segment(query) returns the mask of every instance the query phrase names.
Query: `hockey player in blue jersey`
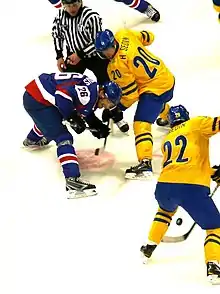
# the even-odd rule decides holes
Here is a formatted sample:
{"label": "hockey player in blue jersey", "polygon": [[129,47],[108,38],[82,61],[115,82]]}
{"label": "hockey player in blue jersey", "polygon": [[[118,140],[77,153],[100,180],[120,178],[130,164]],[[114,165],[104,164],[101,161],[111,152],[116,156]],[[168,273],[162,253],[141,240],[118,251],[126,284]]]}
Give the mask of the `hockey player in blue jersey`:
{"label": "hockey player in blue jersey", "polygon": [[33,148],[45,146],[52,140],[56,142],[57,148],[57,155],[63,170],[66,181],[66,189],[69,193],[69,198],[92,196],[97,194],[95,185],[83,182],[80,178],[80,172],[76,154],[73,144],[73,138],[71,134],[63,123],[63,121],[68,121],[76,133],[81,134],[86,128],[86,122],[91,132],[97,139],[105,138],[109,135],[110,129],[95,116],[94,111],[98,108],[112,109],[120,100],[122,92],[120,87],[115,82],[107,82],[102,87],[98,87],[98,84],[84,75],[76,73],[55,73],[49,74],[43,73],[38,77],[31,81],[25,88],[26,90],[23,96],[23,104],[25,109],[35,123],[34,127],[29,133],[23,143],[25,147]]}
{"label": "hockey player in blue jersey", "polygon": [[[123,3],[129,7],[134,9],[145,15],[152,20],[152,21],[157,22],[160,20],[160,15],[159,11],[154,8],[150,3],[144,0],[114,0],[114,1]],[[61,8],[61,0],[49,0],[49,1],[53,6],[57,8]]]}

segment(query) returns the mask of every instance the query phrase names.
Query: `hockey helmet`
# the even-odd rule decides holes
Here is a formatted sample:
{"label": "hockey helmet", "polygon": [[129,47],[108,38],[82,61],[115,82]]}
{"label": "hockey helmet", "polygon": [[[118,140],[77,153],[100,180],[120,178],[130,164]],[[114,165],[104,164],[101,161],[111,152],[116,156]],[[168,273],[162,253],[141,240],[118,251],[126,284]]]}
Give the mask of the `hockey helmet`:
{"label": "hockey helmet", "polygon": [[83,2],[81,1],[83,0],[61,0],[62,4],[73,4],[78,2],[79,3]]}
{"label": "hockey helmet", "polygon": [[113,32],[107,29],[106,30],[98,32],[96,36],[95,45],[97,51],[103,51],[114,46],[114,36]]}
{"label": "hockey helmet", "polygon": [[116,83],[112,81],[108,81],[110,82],[105,82],[102,87],[106,96],[108,99],[110,101],[116,105],[120,102],[120,99],[122,95],[122,90],[117,83]]}
{"label": "hockey helmet", "polygon": [[168,119],[171,127],[172,127],[177,123],[185,122],[186,121],[190,119],[189,114],[189,113],[186,108],[182,105],[176,105],[178,106],[174,106],[170,107],[170,109],[168,115]]}

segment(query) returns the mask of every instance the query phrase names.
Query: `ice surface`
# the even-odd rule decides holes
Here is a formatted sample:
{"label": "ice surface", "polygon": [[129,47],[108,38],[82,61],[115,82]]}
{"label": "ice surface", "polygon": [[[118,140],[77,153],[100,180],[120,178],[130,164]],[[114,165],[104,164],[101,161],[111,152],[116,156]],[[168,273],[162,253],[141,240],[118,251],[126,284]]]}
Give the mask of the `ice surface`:
{"label": "ice surface", "polygon": [[[99,196],[85,199],[67,200],[64,190],[64,180],[56,158],[55,146],[44,151],[31,153],[21,148],[21,143],[32,126],[32,122],[22,108],[22,96],[25,84],[41,72],[52,72],[56,70],[56,63],[50,33],[51,23],[56,12],[46,0],[39,0],[35,3],[25,0],[21,0],[10,7],[3,2],[1,22],[3,30],[1,38],[5,40],[5,46],[1,45],[1,101],[0,188],[0,292],[4,294],[42,294],[132,293],[180,293],[190,290],[219,293],[218,287],[213,288],[208,285],[205,278],[206,271],[203,259],[203,247],[204,233],[197,227],[187,241],[177,244],[162,244],[157,250],[151,263],[147,266],[141,263],[139,249],[147,237],[148,230],[157,208],[153,195],[156,179],[149,182],[131,181],[127,183],[124,179],[124,170],[136,162],[133,133],[129,131],[129,136],[120,136],[117,131],[108,139],[107,150],[114,153],[117,158],[117,164],[114,168],[103,173],[83,173],[89,180],[97,185]],[[210,1],[201,0],[169,1],[155,0],[153,4],[161,11],[162,19],[160,23],[154,24],[147,22],[142,16],[121,4],[108,0],[91,0],[84,2],[98,10],[103,16],[105,25],[114,30],[124,26],[151,30],[156,34],[156,38],[151,50],[162,58],[175,74],[176,80],[175,96],[171,104],[181,103],[188,107],[192,115],[219,115],[220,40],[219,35],[219,25]],[[94,149],[104,144],[86,133],[76,138],[75,144],[78,149],[88,146]],[[219,135],[211,140],[211,162],[219,164]],[[192,222],[189,217],[184,216],[182,226],[172,225],[170,229],[178,234],[188,228]],[[159,144],[163,131],[155,127],[155,153],[159,155]],[[124,114],[131,127],[135,108]],[[160,157],[155,157],[155,170],[159,170]],[[214,198],[220,208],[219,191]]]}

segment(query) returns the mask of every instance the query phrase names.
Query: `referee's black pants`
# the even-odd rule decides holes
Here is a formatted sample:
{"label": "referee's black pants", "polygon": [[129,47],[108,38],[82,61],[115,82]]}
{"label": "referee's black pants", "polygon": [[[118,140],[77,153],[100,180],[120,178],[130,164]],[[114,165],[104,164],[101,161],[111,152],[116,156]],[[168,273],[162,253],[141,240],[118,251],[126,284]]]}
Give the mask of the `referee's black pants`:
{"label": "referee's black pants", "polygon": [[102,59],[97,56],[93,56],[95,57],[81,59],[79,63],[75,65],[73,65],[67,64],[67,59],[66,62],[66,68],[65,72],[74,72],[83,74],[86,69],[88,69],[92,71],[96,77],[99,84],[100,85],[101,85],[105,82],[110,80],[109,79],[107,72],[107,68],[109,61],[108,59]]}

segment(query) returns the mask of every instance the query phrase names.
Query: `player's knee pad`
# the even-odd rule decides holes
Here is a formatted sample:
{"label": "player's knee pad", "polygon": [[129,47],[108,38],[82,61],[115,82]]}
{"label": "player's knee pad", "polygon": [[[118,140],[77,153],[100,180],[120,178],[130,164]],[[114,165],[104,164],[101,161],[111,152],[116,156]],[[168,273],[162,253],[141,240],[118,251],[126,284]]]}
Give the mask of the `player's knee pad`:
{"label": "player's knee pad", "polygon": [[58,147],[65,145],[72,145],[73,143],[73,136],[68,132],[61,134],[55,141]]}
{"label": "player's knee pad", "polygon": [[134,121],[133,126],[135,136],[143,133],[147,132],[151,133],[151,128],[152,124],[148,122],[140,121]]}

